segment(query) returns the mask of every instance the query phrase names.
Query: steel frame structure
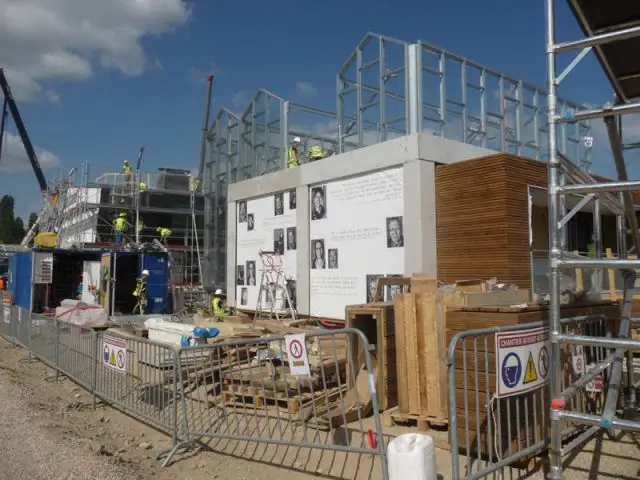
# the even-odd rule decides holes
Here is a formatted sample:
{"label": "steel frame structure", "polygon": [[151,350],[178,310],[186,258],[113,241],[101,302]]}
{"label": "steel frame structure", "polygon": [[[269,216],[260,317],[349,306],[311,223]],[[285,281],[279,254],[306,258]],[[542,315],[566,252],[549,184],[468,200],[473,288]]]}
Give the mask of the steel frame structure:
{"label": "steel frame structure", "polygon": [[[205,194],[205,249],[208,268],[203,272],[206,284],[224,287],[226,280],[224,255],[226,251],[226,227],[227,189],[229,184],[283,169],[288,146],[294,136],[301,137],[304,146],[319,144],[327,151],[339,153],[363,147],[412,133],[429,132],[436,136],[546,161],[545,146],[548,135],[545,99],[547,91],[425,42],[410,43],[373,33],[367,33],[337,73],[337,113],[291,102],[265,89],[259,89],[242,113],[222,107],[207,133],[208,152],[205,166],[203,186]],[[582,140],[590,135],[590,122],[586,120],[560,126],[559,145],[560,151],[573,158],[585,169],[589,170],[591,153]],[[563,113],[578,110],[581,105],[559,99],[559,108]]]}
{"label": "steel frame structure", "polygon": [[[562,459],[564,454],[579,442],[573,442],[564,449],[562,443],[562,425],[565,420],[589,427],[583,434],[584,440],[601,429],[609,430],[616,429],[640,431],[640,422],[625,417],[635,417],[637,412],[635,385],[633,376],[632,349],[640,349],[640,342],[630,340],[631,304],[636,277],[636,269],[640,268],[640,259],[627,259],[627,234],[629,233],[636,251],[640,253],[640,235],[631,192],[640,189],[640,181],[629,181],[623,153],[623,144],[617,120],[621,115],[640,112],[640,90],[633,91],[636,85],[624,86],[625,80],[632,80],[636,76],[616,74],[607,56],[612,44],[640,36],[640,9],[615,8],[621,5],[606,5],[604,11],[583,0],[568,0],[569,5],[585,33],[585,39],[556,43],[555,0],[546,0],[546,47],[548,83],[549,165],[548,172],[550,263],[550,280],[551,396],[550,480],[563,479]],[[625,281],[624,304],[617,338],[562,334],[560,329],[561,269],[575,267],[622,269]],[[618,215],[618,259],[601,259],[597,254],[595,259],[575,258],[565,251],[566,243],[564,228],[575,211],[566,212],[565,196],[571,194],[586,194],[587,202],[612,192],[619,193],[624,215]],[[558,149],[558,127],[565,124],[596,118],[604,119],[619,180],[597,183],[567,184],[567,161]],[[619,104],[575,111],[563,111],[558,107],[557,90],[559,85],[591,50],[595,53],[608,76],[619,100]],[[562,345],[578,345],[611,349],[611,353],[589,373],[585,374],[567,389],[562,389],[563,362]],[[609,385],[601,415],[566,411],[567,400],[576,392],[604,370],[608,370]],[[558,72],[555,59],[559,53],[581,50],[562,72]],[[635,55],[616,51],[618,64],[625,57],[624,70],[640,71]],[[627,370],[625,407],[621,417],[618,412],[625,354],[627,359]],[[617,11],[620,15],[608,15]],[[599,24],[597,29],[590,23]]]}

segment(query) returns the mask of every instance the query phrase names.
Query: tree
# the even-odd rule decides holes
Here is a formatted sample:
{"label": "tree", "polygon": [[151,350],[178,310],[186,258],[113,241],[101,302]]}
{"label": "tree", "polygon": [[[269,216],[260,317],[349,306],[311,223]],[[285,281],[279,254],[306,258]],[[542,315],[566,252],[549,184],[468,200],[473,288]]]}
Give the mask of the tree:
{"label": "tree", "polygon": [[6,195],[0,199],[0,244],[16,244],[20,243],[26,234],[23,220],[20,218],[15,216],[14,210],[15,204],[13,197]]}
{"label": "tree", "polygon": [[14,240],[16,225],[14,213],[14,198],[8,195],[4,195],[0,200],[0,244],[11,244],[15,243]]}
{"label": "tree", "polygon": [[32,226],[36,223],[38,217],[37,213],[33,212],[31,213],[30,214],[28,220],[28,225],[27,230],[30,230]]}

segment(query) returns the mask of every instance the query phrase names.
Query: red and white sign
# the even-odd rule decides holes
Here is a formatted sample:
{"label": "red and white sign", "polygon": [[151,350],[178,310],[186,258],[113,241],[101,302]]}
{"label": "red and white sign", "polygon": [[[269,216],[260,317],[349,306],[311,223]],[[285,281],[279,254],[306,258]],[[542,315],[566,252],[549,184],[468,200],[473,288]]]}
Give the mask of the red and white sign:
{"label": "red and white sign", "polygon": [[296,334],[294,335],[285,335],[285,341],[289,366],[292,374],[298,376],[310,376],[310,369],[305,340],[305,334]]}

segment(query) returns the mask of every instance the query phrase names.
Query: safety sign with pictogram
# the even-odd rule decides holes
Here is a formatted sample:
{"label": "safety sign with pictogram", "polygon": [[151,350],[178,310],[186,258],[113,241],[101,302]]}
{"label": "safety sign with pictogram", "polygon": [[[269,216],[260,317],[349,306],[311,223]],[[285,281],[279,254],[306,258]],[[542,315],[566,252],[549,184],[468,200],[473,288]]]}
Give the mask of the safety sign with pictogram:
{"label": "safety sign with pictogram", "polygon": [[103,336],[103,364],[107,367],[121,373],[126,373],[127,369],[127,360],[126,343],[124,340],[108,336]]}
{"label": "safety sign with pictogram", "polygon": [[497,385],[496,397],[501,398],[517,395],[534,390],[546,383],[549,370],[549,330],[545,328],[496,333],[495,338]]}
{"label": "safety sign with pictogram", "polygon": [[300,376],[310,376],[310,369],[307,350],[305,340],[305,334],[296,334],[294,335],[285,335],[285,342],[290,370],[293,375]]}

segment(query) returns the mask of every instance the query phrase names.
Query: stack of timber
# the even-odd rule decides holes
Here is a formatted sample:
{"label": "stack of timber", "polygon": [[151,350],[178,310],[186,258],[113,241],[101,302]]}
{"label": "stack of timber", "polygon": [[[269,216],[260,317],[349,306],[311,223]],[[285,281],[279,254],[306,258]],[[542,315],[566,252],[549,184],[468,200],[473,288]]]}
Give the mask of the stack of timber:
{"label": "stack of timber", "polygon": [[[296,376],[291,373],[287,355],[283,352],[284,344],[256,344],[245,348],[249,353],[245,359],[235,362],[222,373],[222,396],[226,405],[238,409],[251,409],[263,415],[279,417],[306,422],[319,417],[325,418],[336,402],[347,394],[345,365],[347,346],[345,337],[333,337],[319,337],[308,341],[308,357],[311,375],[307,377]],[[302,329],[297,333],[305,333]]]}
{"label": "stack of timber", "polygon": [[[548,434],[548,423],[549,393],[548,386],[517,396],[499,399],[495,398],[497,384],[495,334],[470,337],[456,345],[454,352],[456,418],[457,428],[457,442],[459,449],[471,453],[491,454],[500,459],[509,452],[516,452],[528,445],[534,445]],[[446,340],[449,344],[455,335],[466,330],[526,324],[534,322],[548,322],[548,306],[533,305],[522,307],[453,307],[448,310],[446,321]],[[597,304],[563,306],[561,312],[562,318],[590,315],[602,315],[616,323],[620,316],[620,307],[617,303],[604,302]]]}

